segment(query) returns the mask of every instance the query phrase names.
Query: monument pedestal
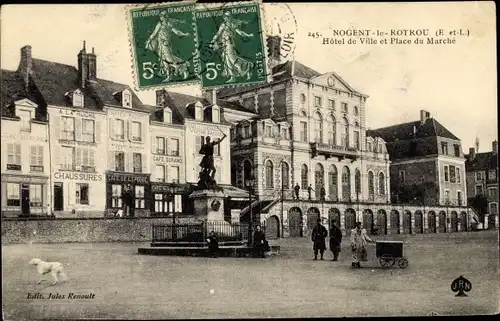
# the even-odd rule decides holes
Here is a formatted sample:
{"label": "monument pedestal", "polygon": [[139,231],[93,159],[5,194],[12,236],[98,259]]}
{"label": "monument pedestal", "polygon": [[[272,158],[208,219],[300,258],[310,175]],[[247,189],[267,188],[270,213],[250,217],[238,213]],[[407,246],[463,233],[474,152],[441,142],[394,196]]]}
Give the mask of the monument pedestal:
{"label": "monument pedestal", "polygon": [[194,208],[195,214],[198,219],[209,222],[217,222],[224,221],[224,200],[226,196],[223,192],[219,191],[211,190],[199,190],[193,192],[188,196],[193,200],[194,204]]}

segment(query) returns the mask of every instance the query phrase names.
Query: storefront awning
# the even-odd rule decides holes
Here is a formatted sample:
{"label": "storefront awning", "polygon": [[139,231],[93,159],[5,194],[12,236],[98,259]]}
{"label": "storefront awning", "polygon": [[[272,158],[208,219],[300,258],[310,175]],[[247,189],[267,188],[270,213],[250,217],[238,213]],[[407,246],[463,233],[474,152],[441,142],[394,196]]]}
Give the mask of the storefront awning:
{"label": "storefront awning", "polygon": [[220,185],[223,189],[224,194],[234,199],[238,199],[239,198],[243,199],[248,200],[248,191],[236,187],[231,185]]}

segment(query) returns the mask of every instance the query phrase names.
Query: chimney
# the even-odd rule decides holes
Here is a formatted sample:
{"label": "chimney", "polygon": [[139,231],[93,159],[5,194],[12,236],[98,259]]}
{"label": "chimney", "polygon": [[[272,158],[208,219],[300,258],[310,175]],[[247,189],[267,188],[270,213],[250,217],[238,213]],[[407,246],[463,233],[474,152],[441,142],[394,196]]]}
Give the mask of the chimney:
{"label": "chimney", "polygon": [[29,87],[29,76],[32,72],[32,47],[29,45],[27,45],[21,48],[21,55],[20,64],[18,69],[22,73],[24,81],[25,90],[28,91]]}
{"label": "chimney", "polygon": [[161,90],[156,90],[156,106],[165,107],[165,98],[166,93],[164,89],[159,89]]}
{"label": "chimney", "polygon": [[279,64],[280,60],[281,52],[280,53],[281,45],[281,37],[279,36],[268,36],[266,40],[267,41],[268,51],[268,58],[271,69],[272,68]]}
{"label": "chimney", "polygon": [[421,124],[423,124],[427,121],[426,120],[430,119],[430,114],[429,112],[424,110],[420,110],[420,118]]}
{"label": "chimney", "polygon": [[85,89],[86,83],[87,78],[88,80],[88,67],[89,63],[88,56],[86,52],[86,43],[87,42],[83,41],[83,47],[80,51],[78,55],[78,68],[80,80],[81,87]]}
{"label": "chimney", "polygon": [[92,53],[88,54],[88,59],[89,63],[88,68],[88,80],[94,82],[98,81],[97,80],[96,74],[97,76],[96,69],[96,55],[94,51],[94,47],[92,47]]}
{"label": "chimney", "polygon": [[216,89],[207,89],[205,90],[204,90],[202,95],[203,97],[204,98],[209,101],[210,104],[216,104],[217,98],[217,93]]}
{"label": "chimney", "polygon": [[497,154],[498,150],[498,144],[497,140],[496,140],[492,142],[492,150],[494,154]]}
{"label": "chimney", "polygon": [[476,148],[472,147],[470,148],[469,149],[469,157],[472,161],[475,157],[475,149]]}

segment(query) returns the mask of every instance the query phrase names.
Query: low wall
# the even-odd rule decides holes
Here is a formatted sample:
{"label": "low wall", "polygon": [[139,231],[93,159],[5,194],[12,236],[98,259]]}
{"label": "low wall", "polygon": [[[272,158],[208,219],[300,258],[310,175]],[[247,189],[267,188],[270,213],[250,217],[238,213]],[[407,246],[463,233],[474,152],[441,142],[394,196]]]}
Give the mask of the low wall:
{"label": "low wall", "polygon": [[[1,228],[2,244],[42,243],[99,242],[149,242],[152,238],[152,225],[172,223],[172,218],[159,218],[150,217],[146,218],[123,218],[117,219],[97,218],[47,219],[25,220],[16,220],[2,219]],[[188,217],[176,218],[176,223],[180,224],[198,221],[198,218],[192,216]]]}

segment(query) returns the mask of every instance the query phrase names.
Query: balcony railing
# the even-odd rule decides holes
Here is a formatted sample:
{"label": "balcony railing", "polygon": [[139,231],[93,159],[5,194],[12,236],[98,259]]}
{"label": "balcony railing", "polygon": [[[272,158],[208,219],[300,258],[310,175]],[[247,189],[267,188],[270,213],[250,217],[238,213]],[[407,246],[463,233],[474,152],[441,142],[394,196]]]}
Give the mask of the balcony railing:
{"label": "balcony railing", "polygon": [[358,155],[357,149],[352,147],[339,146],[322,143],[314,142],[310,144],[313,155],[323,155],[327,157],[334,156],[338,156],[347,158],[356,159]]}

